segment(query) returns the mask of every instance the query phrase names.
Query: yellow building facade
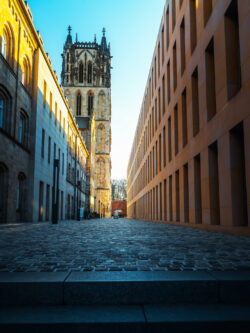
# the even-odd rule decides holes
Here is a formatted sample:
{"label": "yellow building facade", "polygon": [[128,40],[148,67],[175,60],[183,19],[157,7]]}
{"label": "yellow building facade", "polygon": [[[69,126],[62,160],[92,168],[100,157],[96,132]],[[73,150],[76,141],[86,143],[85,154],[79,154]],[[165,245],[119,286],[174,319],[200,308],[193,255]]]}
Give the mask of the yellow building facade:
{"label": "yellow building facade", "polygon": [[[88,152],[77,125],[65,98],[63,88],[60,87],[57,76],[53,69],[49,55],[44,52],[42,37],[33,24],[33,16],[27,2],[20,0],[2,0],[0,7],[0,222],[39,221],[51,220],[55,213],[58,219],[75,219],[83,214],[89,199],[86,187],[86,176]],[[56,183],[54,174],[58,172],[58,180]],[[58,205],[53,206],[56,200]]]}

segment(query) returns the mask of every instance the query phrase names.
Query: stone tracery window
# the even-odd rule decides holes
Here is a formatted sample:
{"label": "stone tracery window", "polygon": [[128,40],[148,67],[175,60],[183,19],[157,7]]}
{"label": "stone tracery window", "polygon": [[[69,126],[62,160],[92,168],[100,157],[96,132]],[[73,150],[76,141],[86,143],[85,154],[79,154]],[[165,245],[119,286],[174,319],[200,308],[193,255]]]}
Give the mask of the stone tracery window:
{"label": "stone tracery window", "polygon": [[88,64],[88,83],[92,83],[92,64],[90,61]]}
{"label": "stone tracery window", "polygon": [[80,92],[77,94],[77,104],[76,102],[77,106],[76,109],[76,113],[77,115],[81,115],[81,108],[82,98]]}
{"label": "stone tracery window", "polygon": [[79,67],[79,83],[83,83],[83,64],[84,63],[80,62]]}
{"label": "stone tracery window", "polygon": [[88,93],[88,115],[90,115],[92,113],[93,109],[94,96],[92,92]]}

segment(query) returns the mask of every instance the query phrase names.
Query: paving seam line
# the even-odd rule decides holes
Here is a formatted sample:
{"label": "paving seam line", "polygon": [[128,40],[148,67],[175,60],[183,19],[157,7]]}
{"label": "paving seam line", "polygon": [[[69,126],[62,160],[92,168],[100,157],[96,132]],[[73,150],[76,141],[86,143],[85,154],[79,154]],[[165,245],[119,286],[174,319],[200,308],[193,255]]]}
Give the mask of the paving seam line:
{"label": "paving seam line", "polygon": [[63,281],[62,286],[62,305],[65,305],[65,284],[68,278],[71,274],[71,271],[69,272],[68,273]]}

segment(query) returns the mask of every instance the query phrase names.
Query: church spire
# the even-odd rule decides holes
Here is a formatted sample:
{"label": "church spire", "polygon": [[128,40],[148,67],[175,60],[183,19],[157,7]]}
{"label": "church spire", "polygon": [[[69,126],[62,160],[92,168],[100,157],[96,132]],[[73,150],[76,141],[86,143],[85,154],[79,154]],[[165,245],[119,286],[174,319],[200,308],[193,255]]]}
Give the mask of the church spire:
{"label": "church spire", "polygon": [[68,33],[66,41],[64,45],[64,49],[67,49],[71,47],[72,43],[72,38],[71,33],[72,29],[71,26],[68,26]]}
{"label": "church spire", "polygon": [[107,49],[107,44],[106,37],[105,32],[106,34],[106,30],[104,27],[102,31],[103,32],[103,36],[101,42],[101,47],[103,51],[106,51]]}

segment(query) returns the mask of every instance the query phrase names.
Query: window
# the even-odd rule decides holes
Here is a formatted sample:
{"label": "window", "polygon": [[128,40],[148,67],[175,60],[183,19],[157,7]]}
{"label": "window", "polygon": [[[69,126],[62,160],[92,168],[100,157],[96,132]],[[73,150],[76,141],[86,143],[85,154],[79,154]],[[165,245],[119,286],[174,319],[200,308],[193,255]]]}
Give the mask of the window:
{"label": "window", "polygon": [[237,94],[241,87],[241,69],[240,48],[239,27],[238,8],[236,0],[232,0],[225,14],[225,34],[226,56],[226,60],[227,82],[227,89],[228,101]]}
{"label": "window", "polygon": [[10,132],[11,124],[12,103],[12,101],[11,97],[6,89],[0,85],[0,128],[6,131],[6,132]]}
{"label": "window", "polygon": [[177,54],[176,47],[176,41],[173,48],[173,82],[174,90],[176,90],[177,86],[177,56],[176,52]]}
{"label": "window", "polygon": [[186,88],[185,88],[182,94],[182,145],[184,148],[187,143],[187,105],[186,92]]}
{"label": "window", "polygon": [[62,176],[64,173],[64,153],[62,153]]}
{"label": "window", "polygon": [[176,20],[176,7],[175,0],[172,0],[172,31],[174,31]]}
{"label": "window", "polygon": [[215,74],[214,53],[214,45],[213,38],[212,38],[207,48],[206,49],[205,55],[206,75],[206,93],[207,113],[207,120],[209,121],[216,113],[216,101],[215,80]]}
{"label": "window", "polygon": [[30,74],[31,76],[30,70],[30,66],[29,61],[27,57],[24,57],[23,62],[23,66],[22,79],[22,83],[28,90],[30,87]]}
{"label": "window", "polygon": [[0,99],[0,128],[3,128],[3,122],[4,108],[4,100],[2,99]]}
{"label": "window", "polygon": [[46,105],[46,97],[47,89],[47,85],[46,81],[44,81],[43,94],[43,105],[44,109]]}
{"label": "window", "polygon": [[162,65],[164,62],[164,51],[165,53],[164,38],[165,38],[164,35],[164,25],[162,28],[161,36],[161,40],[162,54]]}
{"label": "window", "polygon": [[170,24],[169,15],[169,8],[167,8],[166,15],[166,43],[167,49],[168,51],[169,43],[169,30],[170,30],[169,28]]}
{"label": "window", "polygon": [[44,183],[40,181],[39,192],[39,221],[43,221],[44,205],[43,207],[44,197],[43,199],[44,193]]}
{"label": "window", "polygon": [[14,40],[11,28],[9,26],[5,25],[3,30],[2,43],[2,47],[1,52],[3,56],[9,64],[13,67],[14,63]]}
{"label": "window", "polygon": [[54,161],[56,158],[56,143],[54,143]]}
{"label": "window", "polygon": [[48,140],[48,164],[50,164],[51,154],[51,137],[49,137]]}
{"label": "window", "polygon": [[61,123],[62,113],[60,109],[59,116],[59,130],[61,133]]}
{"label": "window", "polygon": [[0,162],[0,222],[6,222],[7,209],[8,195],[7,197],[8,191],[8,185],[9,171],[6,165],[5,164]]}
{"label": "window", "polygon": [[76,115],[79,115],[77,116],[81,115],[81,102],[82,98],[81,100],[81,95],[79,92],[77,95],[77,101],[76,105],[77,103],[76,111]]}
{"label": "window", "polygon": [[80,62],[79,67],[79,83],[83,83],[83,64],[84,63]]}
{"label": "window", "polygon": [[88,64],[88,83],[92,83],[92,64],[90,61]]}
{"label": "window", "polygon": [[20,218],[23,220],[23,216],[25,205],[25,183],[26,177],[24,173],[20,172],[18,176],[17,192],[16,205],[16,210],[20,212],[21,214]]}
{"label": "window", "polygon": [[56,126],[57,124],[57,103],[55,103],[55,120],[54,121]]}
{"label": "window", "polygon": [[171,95],[170,96],[171,91],[170,82],[170,60],[167,65],[167,84],[168,100],[168,104],[170,103]]}
{"label": "window", "polygon": [[19,144],[20,143],[24,145],[27,145],[28,143],[28,129],[29,131],[28,124],[28,117],[27,113],[23,110],[20,111],[19,120],[18,137]]}
{"label": "window", "polygon": [[52,107],[53,99],[52,92],[50,92],[50,118],[52,115]]}
{"label": "window", "polygon": [[190,29],[191,47],[191,52],[193,52],[196,46],[197,40],[196,20],[196,0],[190,0]]}
{"label": "window", "polygon": [[206,25],[209,19],[212,12],[213,7],[212,0],[206,0],[205,2],[204,0],[204,5],[203,9],[204,13],[203,12],[204,16],[204,26]]}
{"label": "window", "polygon": [[41,157],[44,158],[44,150],[45,136],[45,131],[46,130],[42,129],[42,138],[41,153]]}
{"label": "window", "polygon": [[8,46],[7,41],[7,37],[5,32],[3,33],[2,42],[2,48],[1,52],[5,59],[7,58],[7,48]]}
{"label": "window", "polygon": [[90,115],[92,113],[93,109],[93,100],[94,98],[93,93],[89,93],[88,96],[88,115]]}
{"label": "window", "polygon": [[186,62],[185,56],[186,52],[185,47],[185,20],[184,17],[181,23],[180,30],[180,42],[181,46],[180,50],[181,54],[181,74],[183,74],[185,70]]}
{"label": "window", "polygon": [[49,221],[50,213],[50,208],[49,210],[50,206],[50,186],[51,185],[47,184],[46,193],[46,221]]}
{"label": "window", "polygon": [[200,128],[199,123],[199,99],[198,80],[198,70],[197,66],[192,75],[191,81],[192,89],[192,108],[193,126],[193,136],[196,136],[198,133]]}

